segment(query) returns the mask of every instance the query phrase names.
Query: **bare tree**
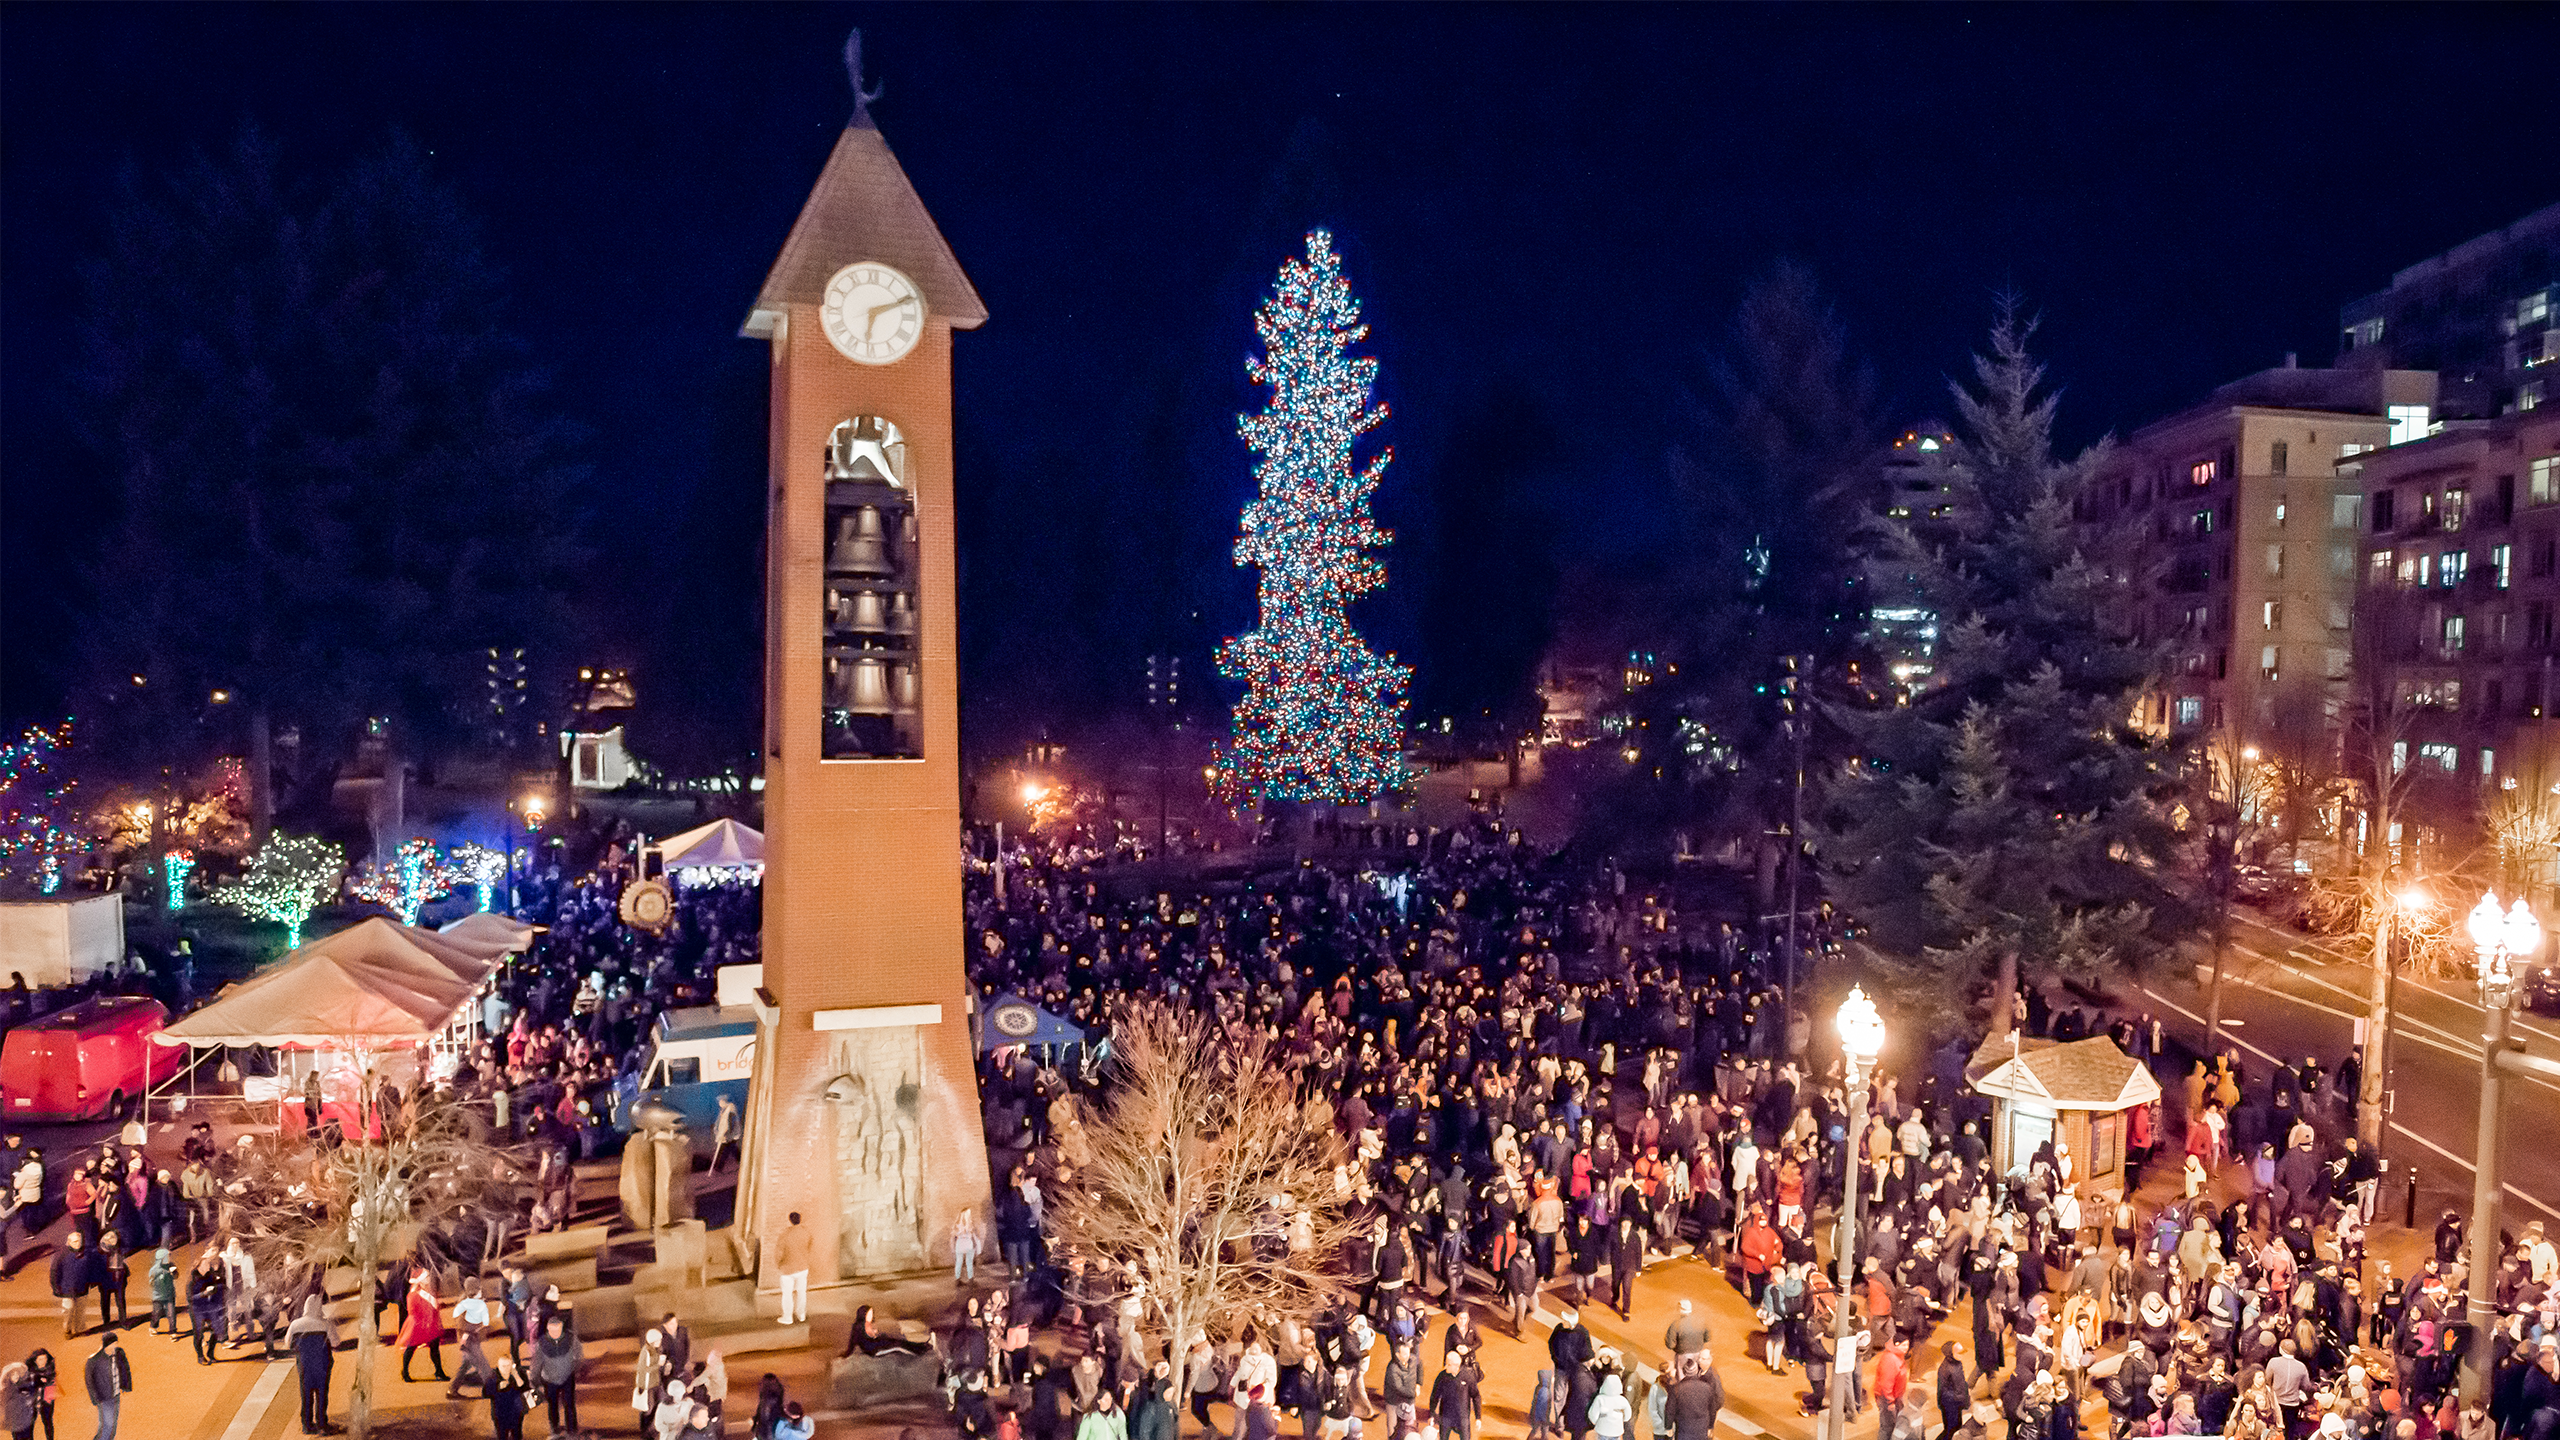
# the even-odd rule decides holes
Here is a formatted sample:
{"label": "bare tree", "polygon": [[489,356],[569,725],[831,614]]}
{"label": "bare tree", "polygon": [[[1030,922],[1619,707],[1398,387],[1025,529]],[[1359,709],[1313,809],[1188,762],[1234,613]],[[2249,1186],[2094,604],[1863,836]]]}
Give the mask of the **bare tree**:
{"label": "bare tree", "polygon": [[1336,1191],[1336,1168],[1347,1156],[1340,1137],[1316,1108],[1299,1105],[1298,1078],[1258,1031],[1235,1035],[1196,1014],[1145,1004],[1126,1011],[1112,1026],[1106,1098],[1083,1130],[1090,1161],[1066,1181],[1046,1212],[1056,1242],[1117,1274],[1134,1267],[1149,1312],[1163,1328],[1174,1369],[1172,1394],[1187,1394],[1189,1343],[1196,1334],[1225,1340],[1250,1322],[1310,1318],[1342,1293],[1339,1257],[1359,1226]]}
{"label": "bare tree", "polygon": [[513,1193],[529,1173],[526,1154],[496,1144],[486,1120],[447,1094],[425,1093],[388,1106],[382,1088],[369,1077],[357,1098],[354,1132],[341,1138],[332,1128],[299,1136],[272,1135],[243,1150],[225,1190],[224,1228],[239,1236],[265,1277],[278,1277],[285,1292],[323,1291],[328,1271],[343,1265],[355,1272],[358,1325],[347,1424],[354,1440],[370,1433],[375,1361],[380,1345],[375,1318],[383,1264],[410,1257],[456,1264],[467,1277],[478,1275],[488,1225],[511,1209]]}

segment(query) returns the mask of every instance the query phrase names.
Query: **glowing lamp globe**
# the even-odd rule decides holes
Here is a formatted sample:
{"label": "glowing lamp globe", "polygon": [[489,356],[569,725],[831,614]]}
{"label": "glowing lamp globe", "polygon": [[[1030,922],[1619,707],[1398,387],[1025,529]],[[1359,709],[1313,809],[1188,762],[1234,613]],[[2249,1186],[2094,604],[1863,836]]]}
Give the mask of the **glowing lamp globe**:
{"label": "glowing lamp globe", "polygon": [[1862,987],[1853,986],[1838,1012],[1836,1023],[1846,1054],[1860,1066],[1872,1063],[1880,1053],[1885,1038],[1883,1022],[1875,1006],[1864,994]]}
{"label": "glowing lamp globe", "polygon": [[2494,951],[2500,947],[2506,922],[2499,901],[2493,892],[2485,894],[2469,913],[2466,920],[2466,929],[2476,948],[2484,952]]}
{"label": "glowing lamp globe", "polygon": [[2539,953],[2543,939],[2542,928],[2523,899],[2519,898],[2513,904],[2503,921],[2503,944],[2508,953],[2521,958]]}

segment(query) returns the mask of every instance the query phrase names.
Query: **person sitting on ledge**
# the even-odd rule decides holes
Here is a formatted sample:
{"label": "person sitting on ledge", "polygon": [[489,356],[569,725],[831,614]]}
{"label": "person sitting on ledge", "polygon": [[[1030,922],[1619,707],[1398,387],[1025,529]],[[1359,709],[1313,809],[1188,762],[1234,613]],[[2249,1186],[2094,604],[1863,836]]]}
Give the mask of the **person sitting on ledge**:
{"label": "person sitting on ledge", "polygon": [[838,1358],[844,1358],[859,1353],[870,1356],[895,1355],[921,1355],[931,1352],[928,1344],[909,1341],[900,1336],[883,1335],[878,1329],[873,1308],[865,1304],[857,1309],[847,1343]]}

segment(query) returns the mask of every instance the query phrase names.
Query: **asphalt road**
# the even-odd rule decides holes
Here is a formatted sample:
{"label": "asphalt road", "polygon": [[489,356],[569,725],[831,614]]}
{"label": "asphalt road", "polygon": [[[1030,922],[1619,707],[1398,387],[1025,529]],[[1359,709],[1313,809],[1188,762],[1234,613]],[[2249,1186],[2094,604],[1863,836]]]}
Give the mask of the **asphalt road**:
{"label": "asphalt road", "polygon": [[[2384,1150],[2392,1165],[2380,1200],[2397,1215],[2405,1202],[2407,1170],[2418,1171],[2420,1224],[2447,1208],[2469,1212],[2479,1112],[2483,1013],[2469,987],[2402,975],[2390,1059],[2391,1120]],[[2302,935],[2235,908],[2234,941],[2221,1003],[2228,1042],[2239,1047],[2258,1085],[2277,1058],[2296,1064],[2311,1054],[2329,1068],[2349,1049],[2365,1011],[2369,968],[2355,941]],[[2504,1171],[2508,1227],[2530,1220],[2560,1221],[2560,1086],[2537,1078],[2511,1076],[2506,1080]],[[2205,968],[2192,983],[2154,981],[2140,988],[2145,1001],[2191,1045],[2203,1037],[2211,972]],[[2560,1021],[2520,1012],[2515,1028],[2533,1054],[2560,1061]],[[2351,1111],[2333,1108],[2323,1129],[2342,1134],[2352,1128]]]}

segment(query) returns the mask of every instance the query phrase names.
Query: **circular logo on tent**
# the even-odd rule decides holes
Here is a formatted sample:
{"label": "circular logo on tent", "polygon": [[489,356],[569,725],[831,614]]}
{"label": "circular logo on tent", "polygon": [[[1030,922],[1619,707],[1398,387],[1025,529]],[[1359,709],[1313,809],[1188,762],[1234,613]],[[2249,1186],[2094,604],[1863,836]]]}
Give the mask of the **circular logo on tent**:
{"label": "circular logo on tent", "polygon": [[655,932],[663,929],[672,919],[672,895],[664,880],[654,878],[636,882],[625,889],[621,897],[619,911],[625,923],[635,928]]}
{"label": "circular logo on tent", "polygon": [[1000,1034],[1017,1039],[1028,1037],[1038,1029],[1038,1014],[1032,1007],[1018,1002],[999,1006],[990,1012],[989,1020],[993,1028]]}

